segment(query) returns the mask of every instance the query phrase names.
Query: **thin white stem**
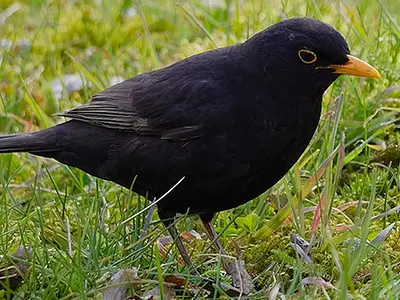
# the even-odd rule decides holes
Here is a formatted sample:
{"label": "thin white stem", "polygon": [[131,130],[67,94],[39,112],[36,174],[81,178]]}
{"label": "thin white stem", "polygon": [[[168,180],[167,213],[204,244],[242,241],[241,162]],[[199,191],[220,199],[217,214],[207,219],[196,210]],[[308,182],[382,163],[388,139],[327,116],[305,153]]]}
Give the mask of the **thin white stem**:
{"label": "thin white stem", "polygon": [[127,219],[126,219],[119,225],[123,225],[125,224],[136,217],[141,214],[145,211],[149,209],[153,206],[155,205],[164,198],[174,189],[184,180],[185,176],[184,176],[173,186],[164,194],[158,199],[156,199],[147,206],[137,213]]}

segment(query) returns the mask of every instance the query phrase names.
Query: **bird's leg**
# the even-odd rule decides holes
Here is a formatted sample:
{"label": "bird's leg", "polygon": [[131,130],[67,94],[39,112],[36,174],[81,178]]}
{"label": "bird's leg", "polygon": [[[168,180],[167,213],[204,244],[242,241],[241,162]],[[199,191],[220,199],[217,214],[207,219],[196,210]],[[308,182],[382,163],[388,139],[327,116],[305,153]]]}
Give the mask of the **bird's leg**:
{"label": "bird's leg", "polygon": [[[202,217],[203,226],[205,227],[207,236],[216,250],[224,256],[227,257],[228,255],[224,248],[223,247],[221,242],[216,232],[212,223],[212,221],[204,221]],[[224,268],[228,273],[227,268],[226,259],[223,259],[222,262],[224,266]]]}
{"label": "bird's leg", "polygon": [[228,255],[222,245],[221,241],[220,241],[212,223],[213,214],[206,214],[200,216],[207,233],[208,238],[211,240],[212,244],[215,248],[222,256],[221,258],[223,266],[225,270],[232,278],[232,282],[233,286],[241,290],[242,294],[249,294],[254,287],[252,279],[245,269],[243,260],[235,259],[235,261],[229,261]]}
{"label": "bird's leg", "polygon": [[173,239],[174,240],[179,252],[185,263],[189,268],[191,274],[193,275],[200,276],[199,272],[198,271],[195,267],[191,260],[187,251],[182,241],[182,240],[177,231],[173,220],[167,219],[168,220],[163,220],[164,225],[165,225],[169,232],[169,233]]}

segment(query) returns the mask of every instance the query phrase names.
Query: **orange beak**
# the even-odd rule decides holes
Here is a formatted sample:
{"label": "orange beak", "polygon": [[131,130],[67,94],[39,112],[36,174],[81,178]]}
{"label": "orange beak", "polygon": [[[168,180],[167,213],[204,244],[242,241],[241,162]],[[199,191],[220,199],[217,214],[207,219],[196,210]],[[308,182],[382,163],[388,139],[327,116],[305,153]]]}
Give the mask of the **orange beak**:
{"label": "orange beak", "polygon": [[381,76],[379,72],[373,67],[366,62],[362,60],[351,55],[347,55],[348,59],[349,59],[345,64],[341,65],[337,65],[333,64],[323,68],[326,68],[333,69],[335,74],[352,75],[361,77],[376,78],[381,78]]}

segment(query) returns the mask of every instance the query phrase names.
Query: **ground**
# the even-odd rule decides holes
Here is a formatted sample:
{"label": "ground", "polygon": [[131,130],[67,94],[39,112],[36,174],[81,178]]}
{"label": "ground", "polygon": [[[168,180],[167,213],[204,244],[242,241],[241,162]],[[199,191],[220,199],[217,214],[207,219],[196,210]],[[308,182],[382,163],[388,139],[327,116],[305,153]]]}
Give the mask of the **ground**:
{"label": "ground", "polygon": [[[230,254],[243,257],[256,285],[252,299],[298,298],[379,299],[397,299],[399,293],[400,250],[399,235],[400,185],[399,181],[400,141],[399,127],[400,74],[400,3],[395,0],[319,1],[305,0],[271,1],[252,0],[156,1],[116,1],[28,0],[20,1],[2,0],[0,5],[0,129],[3,134],[38,130],[63,121],[52,114],[88,101],[91,95],[112,84],[142,72],[162,67],[198,52],[240,42],[283,18],[302,16],[315,17],[331,24],[346,37],[352,53],[376,67],[382,75],[381,80],[342,77],[325,94],[320,125],[308,149],[288,174],[270,190],[247,204],[219,214],[213,222]],[[171,289],[177,299],[192,299],[197,291],[202,299],[200,279],[191,277],[180,262],[176,249],[168,243],[167,233],[154,212],[150,227],[140,247],[139,236],[146,214],[141,214],[124,224],[120,224],[149,204],[147,200],[112,183],[103,181],[49,159],[38,158],[27,154],[0,155],[0,252],[2,260],[0,297],[19,299],[99,299],[111,275],[128,268],[135,273],[135,284],[129,286],[129,294],[140,300],[156,288],[164,291],[166,300],[171,288],[162,284],[180,277],[190,286]],[[198,218],[184,217],[177,222],[180,231],[185,232],[185,242],[203,276],[216,278],[220,282],[230,283],[230,278],[222,271],[220,260],[208,243]],[[211,297],[229,298],[216,288]],[[22,259],[11,259],[19,246]],[[9,277],[15,270],[16,265],[22,276]]]}

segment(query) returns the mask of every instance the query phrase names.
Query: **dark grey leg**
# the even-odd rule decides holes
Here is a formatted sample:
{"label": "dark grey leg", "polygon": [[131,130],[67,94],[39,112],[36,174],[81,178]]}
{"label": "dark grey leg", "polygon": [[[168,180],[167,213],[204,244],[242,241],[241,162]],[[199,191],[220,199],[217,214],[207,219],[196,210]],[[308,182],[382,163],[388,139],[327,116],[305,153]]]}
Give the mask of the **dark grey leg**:
{"label": "dark grey leg", "polygon": [[192,275],[200,276],[199,272],[197,270],[192,262],[186,249],[183,244],[182,240],[177,231],[174,224],[174,221],[168,220],[164,221],[163,220],[164,226],[165,225],[169,232],[169,233],[173,239],[174,240],[179,252],[185,263],[189,268]]}
{"label": "dark grey leg", "polygon": [[239,289],[242,293],[246,295],[250,293],[254,287],[252,279],[245,269],[244,266],[244,261],[236,259],[233,261],[231,261],[220,241],[212,223],[212,215],[202,215],[201,218],[206,231],[208,237],[211,241],[215,248],[222,256],[222,263],[225,270],[232,278],[232,282],[233,286]]}

